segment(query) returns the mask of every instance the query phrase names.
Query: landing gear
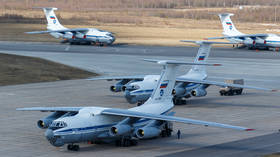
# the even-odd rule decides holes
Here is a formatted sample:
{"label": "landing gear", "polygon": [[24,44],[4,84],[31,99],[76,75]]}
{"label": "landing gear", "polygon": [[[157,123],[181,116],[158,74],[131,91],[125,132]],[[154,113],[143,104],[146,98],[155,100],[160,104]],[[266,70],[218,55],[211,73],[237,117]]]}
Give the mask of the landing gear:
{"label": "landing gear", "polygon": [[137,101],[137,106],[140,106],[144,104],[144,102],[143,101],[139,101],[138,103]]}
{"label": "landing gear", "polygon": [[69,144],[67,147],[68,150],[73,151],[79,151],[80,148],[79,145],[77,145]]}
{"label": "landing gear", "polygon": [[174,105],[183,105],[187,104],[187,101],[185,99],[179,98],[173,98],[173,101]]}
{"label": "landing gear", "polygon": [[131,138],[121,137],[121,139],[117,140],[115,144],[116,144],[116,146],[122,147],[126,147],[138,145],[136,144],[138,143],[137,140],[129,139]]}
{"label": "landing gear", "polygon": [[170,137],[172,135],[173,127],[172,123],[168,122],[164,125],[163,131],[162,129],[161,133],[161,137]]}

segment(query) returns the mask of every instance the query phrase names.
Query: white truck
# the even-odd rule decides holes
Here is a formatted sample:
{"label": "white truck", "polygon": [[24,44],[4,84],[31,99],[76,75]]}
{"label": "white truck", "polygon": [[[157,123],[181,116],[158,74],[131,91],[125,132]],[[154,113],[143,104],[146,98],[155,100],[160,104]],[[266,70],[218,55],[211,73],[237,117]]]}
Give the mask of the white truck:
{"label": "white truck", "polygon": [[[220,88],[220,91],[219,92],[221,96],[228,96],[237,95],[241,95],[243,90],[243,88],[239,88],[227,86],[227,87]],[[236,84],[244,85],[244,80],[242,79],[236,79],[234,80],[225,80],[225,83]]]}

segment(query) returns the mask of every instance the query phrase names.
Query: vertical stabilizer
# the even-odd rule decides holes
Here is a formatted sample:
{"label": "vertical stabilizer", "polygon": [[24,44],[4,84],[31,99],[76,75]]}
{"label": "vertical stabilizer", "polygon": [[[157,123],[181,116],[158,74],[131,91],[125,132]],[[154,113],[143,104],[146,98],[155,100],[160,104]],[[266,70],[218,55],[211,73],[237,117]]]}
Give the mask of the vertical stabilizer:
{"label": "vertical stabilizer", "polygon": [[223,35],[228,36],[242,35],[244,33],[239,32],[235,27],[231,19],[230,20],[230,16],[232,16],[235,14],[227,13],[221,13],[223,14],[218,14],[219,17],[221,21],[223,28]]}
{"label": "vertical stabilizer", "polygon": [[42,8],[44,12],[48,23],[47,25],[47,29],[50,30],[57,30],[66,29],[65,27],[61,25],[54,12],[54,10],[57,10],[57,8]]}
{"label": "vertical stabilizer", "polygon": [[[211,43],[202,42],[198,42],[196,43],[200,45],[197,55],[194,61],[194,63],[203,63],[203,64],[207,63],[208,58],[211,50]],[[197,77],[199,79],[205,79],[207,76],[207,70],[205,65],[193,65],[191,69],[187,74],[188,75],[197,75],[193,77]]]}
{"label": "vertical stabilizer", "polygon": [[145,104],[161,102],[172,102],[173,94],[172,96],[172,91],[175,85],[176,74],[177,64],[168,64],[168,62],[166,61],[159,61],[158,63],[162,65],[163,65],[163,69],[161,73],[160,78],[158,81],[157,85],[151,96]]}

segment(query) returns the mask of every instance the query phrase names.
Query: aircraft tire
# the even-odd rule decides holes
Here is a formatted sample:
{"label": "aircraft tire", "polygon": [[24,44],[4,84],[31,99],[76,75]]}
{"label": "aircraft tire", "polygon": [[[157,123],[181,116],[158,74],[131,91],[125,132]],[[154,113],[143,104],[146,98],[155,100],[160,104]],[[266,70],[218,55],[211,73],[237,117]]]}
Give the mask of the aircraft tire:
{"label": "aircraft tire", "polygon": [[68,150],[73,151],[79,151],[80,148],[79,145],[77,145],[69,144],[67,147]]}

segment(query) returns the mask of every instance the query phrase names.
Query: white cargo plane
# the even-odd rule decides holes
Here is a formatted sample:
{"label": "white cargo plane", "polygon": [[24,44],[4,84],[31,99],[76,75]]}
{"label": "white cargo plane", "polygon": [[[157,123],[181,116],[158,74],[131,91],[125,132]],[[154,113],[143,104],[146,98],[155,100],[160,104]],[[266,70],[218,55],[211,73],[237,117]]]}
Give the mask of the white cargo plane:
{"label": "white cargo plane", "polygon": [[70,29],[65,27],[61,25],[54,12],[54,10],[57,10],[57,8],[42,8],[45,14],[48,23],[47,26],[48,31],[43,31],[25,32],[28,34],[43,34],[48,33],[54,37],[57,38],[63,38],[63,43],[67,43],[68,42],[71,44],[100,44],[101,46],[106,45],[111,45],[115,40],[115,38],[111,32],[101,30],[94,28],[78,28]]}
{"label": "white cargo plane", "polygon": [[176,61],[172,61],[146,60],[151,62],[155,62],[163,66],[163,69],[156,87],[148,101],[141,106],[128,109],[118,109],[98,107],[45,107],[23,108],[16,109],[23,111],[40,111],[44,112],[49,111],[54,113],[47,117],[38,121],[38,126],[41,128],[47,128],[45,135],[46,137],[53,146],[59,147],[65,144],[69,144],[67,148],[70,150],[78,150],[80,145],[72,145],[75,143],[84,142],[117,141],[118,145],[125,146],[132,144],[136,139],[144,139],[156,137],[162,135],[170,136],[172,131],[171,122],[177,122],[189,124],[226,128],[244,131],[251,131],[252,129],[236,126],[212,122],[203,121],[173,116],[175,113],[170,112],[174,106],[172,99],[172,91],[174,87],[176,78],[175,76],[178,65],[210,65],[212,64],[192,63],[188,63]]}
{"label": "white cargo plane", "polygon": [[223,13],[218,15],[221,21],[223,28],[223,33],[224,37],[218,37],[206,38],[209,39],[226,39],[230,41],[231,42],[238,44],[243,44],[243,45],[248,47],[248,49],[260,49],[279,48],[280,46],[280,36],[279,36],[275,34],[245,34],[238,31],[235,27],[231,19],[229,18],[235,14],[230,13]]}
{"label": "white cargo plane", "polygon": [[[201,66],[193,65],[191,69],[185,74],[176,78],[176,85],[173,91],[174,97],[174,101],[175,105],[184,104],[186,103],[186,99],[192,96],[199,97],[206,96],[207,94],[206,88],[207,88],[211,85],[226,87],[230,87],[245,88],[263,90],[272,90],[270,89],[248,86],[236,84],[230,84],[226,83],[207,80],[208,75],[205,66]],[[114,92],[119,92],[124,91],[124,95],[127,101],[132,104],[137,103],[140,105],[147,100],[151,95],[158,82],[160,75],[137,75],[135,76],[118,76],[98,77],[87,79],[90,80],[104,80],[104,79],[109,81],[114,80],[119,80],[116,84],[110,87],[110,90]],[[184,40],[184,42],[192,42],[200,45],[197,55],[193,63],[206,63],[211,49],[211,44],[231,44],[233,43],[223,42],[199,41],[190,41]]]}

